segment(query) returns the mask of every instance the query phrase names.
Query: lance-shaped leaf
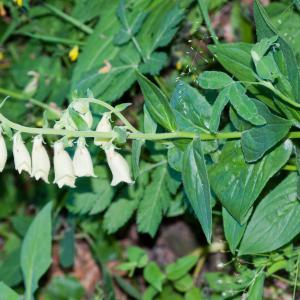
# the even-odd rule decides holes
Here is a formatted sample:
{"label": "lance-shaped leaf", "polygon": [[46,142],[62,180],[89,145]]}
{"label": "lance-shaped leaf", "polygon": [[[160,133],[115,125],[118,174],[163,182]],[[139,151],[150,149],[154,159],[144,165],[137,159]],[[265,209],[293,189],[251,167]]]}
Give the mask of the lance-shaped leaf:
{"label": "lance-shaped leaf", "polygon": [[0,299],[7,300],[20,300],[20,296],[13,290],[8,286],[6,285],[2,282],[0,282]]}
{"label": "lance-shaped leaf", "polygon": [[198,138],[190,143],[184,153],[182,173],[183,179],[184,188],[194,212],[202,227],[204,233],[208,242],[212,241],[211,240],[212,230],[212,217],[211,200],[210,187],[206,167],[205,159],[202,151],[201,142]]}
{"label": "lance-shaped leaf", "polygon": [[292,151],[292,145],[291,141],[287,140],[265,156],[262,160],[260,160],[255,163],[248,164],[245,162],[239,141],[231,142],[226,143],[218,162],[209,168],[209,172],[210,182],[214,191],[226,209],[239,223],[243,224],[246,222],[249,215],[249,211],[264,187],[269,180],[288,160]]}
{"label": "lance-shaped leaf", "polygon": [[205,89],[220,89],[225,87],[229,85],[234,82],[232,78],[225,73],[224,72],[216,71],[204,71],[204,72],[200,74],[197,81],[200,86]]}
{"label": "lance-shaped leaf", "polygon": [[175,118],[170,106],[169,102],[167,98],[159,88],[148,79],[140,73],[136,71],[136,75],[144,97],[146,106],[148,111],[153,119],[159,124],[170,131],[174,131],[176,129],[176,125]]}
{"label": "lance-shaped leaf", "polygon": [[246,161],[251,162],[257,161],[259,159],[270,149],[283,139],[288,133],[292,125],[291,121],[284,119],[273,114],[270,111],[262,102],[252,99],[255,104],[258,111],[260,115],[262,115],[267,122],[265,125],[258,127],[254,127],[242,133],[241,142],[242,147],[243,151]]}
{"label": "lance-shaped leaf", "polygon": [[239,224],[227,211],[223,206],[222,213],[224,229],[225,236],[230,248],[231,252],[234,253],[244,233],[246,228],[246,224],[242,225]]}
{"label": "lance-shaped leaf", "polygon": [[291,174],[285,179],[279,185],[264,198],[257,207],[247,227],[239,249],[239,255],[254,254],[269,252],[277,249],[292,240],[300,231],[300,203],[297,197],[297,174]]}
{"label": "lance-shaped leaf", "polygon": [[262,271],[259,272],[254,279],[253,284],[250,286],[247,297],[248,300],[263,300],[264,286],[265,277],[265,273]]}
{"label": "lance-shaped leaf", "polygon": [[228,95],[230,102],[239,115],[244,119],[249,122],[255,125],[262,125],[266,123],[266,120],[261,116],[259,114],[255,105],[251,99],[245,94],[245,91],[241,84],[237,83],[231,85],[228,91]]}
{"label": "lance-shaped leaf", "polygon": [[38,287],[38,281],[47,270],[51,263],[51,240],[52,236],[51,217],[51,213],[52,205],[53,204],[49,203],[40,211],[31,224],[27,232],[22,244],[21,255],[21,268],[23,273],[26,290],[26,299],[31,299],[34,293]]}

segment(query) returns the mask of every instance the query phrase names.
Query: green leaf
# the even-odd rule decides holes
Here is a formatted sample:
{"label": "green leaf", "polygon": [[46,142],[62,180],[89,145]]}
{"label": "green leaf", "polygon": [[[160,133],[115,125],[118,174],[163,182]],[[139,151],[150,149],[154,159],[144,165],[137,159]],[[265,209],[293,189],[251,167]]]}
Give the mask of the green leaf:
{"label": "green leaf", "polygon": [[243,87],[238,83],[236,83],[231,85],[228,91],[228,96],[230,100],[230,102],[233,106],[234,108],[241,117],[247,121],[255,125],[263,125],[267,122],[266,121],[262,116],[260,116],[256,107],[252,100],[245,94],[245,91]]}
{"label": "green leaf", "polygon": [[60,242],[60,265],[64,268],[68,268],[72,267],[74,263],[75,253],[75,239],[74,224],[70,223],[72,224],[69,224],[70,227],[65,230],[64,235],[61,241]]}
{"label": "green leaf", "polygon": [[259,61],[260,61],[270,48],[270,47],[274,45],[278,39],[278,36],[276,35],[270,38],[263,38],[253,46],[251,50],[251,54],[252,58],[255,63]]}
{"label": "green leaf", "polygon": [[114,275],[114,278],[119,286],[124,292],[125,290],[126,295],[130,296],[131,298],[139,300],[141,299],[141,295],[139,291],[132,285],[126,280],[121,277],[117,275]]}
{"label": "green leaf", "polygon": [[145,291],[142,297],[142,300],[151,300],[160,292],[156,291],[158,290],[156,289],[151,286],[149,286]]}
{"label": "green leaf", "polygon": [[145,134],[146,133],[155,133],[157,129],[157,122],[156,124],[149,113],[147,108],[145,104],[143,107],[144,115],[144,124],[143,124]]}
{"label": "green leaf", "polygon": [[106,231],[110,234],[115,232],[125,225],[133,214],[137,206],[137,202],[132,200],[121,199],[116,202],[112,203],[106,212],[104,216],[104,221],[103,225]]}
{"label": "green leaf", "polygon": [[263,300],[264,289],[265,273],[261,271],[260,273],[256,275],[255,279],[249,290],[248,294],[247,299],[252,300]]}
{"label": "green leaf", "polygon": [[174,281],[178,280],[184,276],[189,273],[189,272],[196,264],[198,260],[198,255],[188,255],[190,256],[186,256],[179,259],[175,262],[166,266],[166,274],[168,279],[172,281]]}
{"label": "green leaf", "polygon": [[33,221],[30,226],[23,241],[22,245],[21,254],[21,267],[23,274],[26,290],[27,299],[31,299],[31,298],[38,287],[38,281],[47,270],[51,263],[51,241],[52,237],[51,218],[52,203],[48,203],[38,214]]}
{"label": "green leaf", "polygon": [[167,98],[160,89],[144,76],[140,73],[136,71],[136,75],[144,97],[146,107],[152,118],[163,127],[171,131],[176,130],[176,125],[175,118]]}
{"label": "green leaf", "polygon": [[166,166],[162,166],[155,169],[152,175],[152,182],[146,187],[144,196],[140,203],[137,215],[138,231],[141,232],[150,234],[153,238],[156,233],[159,225],[162,219],[163,212],[167,210],[170,200],[170,195],[166,187],[166,180],[167,170]]}
{"label": "green leaf", "polygon": [[2,282],[0,282],[0,291],[1,299],[6,300],[20,300],[20,296],[8,286],[6,285]]}
{"label": "green leaf", "polygon": [[158,14],[160,15],[156,21],[156,23],[149,19],[144,23],[145,30],[141,30],[138,40],[140,44],[145,57],[149,58],[150,56],[157,48],[166,46],[172,39],[177,31],[179,23],[184,18],[183,9],[179,8],[175,1],[168,1],[169,3],[165,1],[157,4]]}
{"label": "green leaf", "polygon": [[174,288],[180,292],[186,292],[192,288],[194,284],[193,279],[193,278],[190,274],[186,274],[186,275],[176,281],[174,281]]}
{"label": "green leaf", "polygon": [[209,177],[212,188],[220,200],[222,204],[235,219],[242,224],[246,222],[251,208],[253,204],[270,178],[288,161],[292,151],[292,143],[288,140],[266,155],[263,159],[251,164],[247,164],[244,160],[240,142],[238,141],[227,142],[224,147],[217,163],[213,165],[209,168]]}
{"label": "green leaf", "polygon": [[209,122],[211,115],[211,106],[207,101],[196,89],[192,87],[188,84],[182,81],[179,81],[173,94],[170,103],[176,119],[177,128],[183,131],[204,132],[208,131]]}
{"label": "green leaf", "polygon": [[202,227],[204,233],[208,242],[212,241],[211,240],[212,228],[212,221],[211,198],[210,189],[204,156],[202,151],[201,142],[198,138],[190,143],[184,153],[183,162],[182,172],[183,182],[184,188],[187,195],[190,203],[196,216]]}
{"label": "green leaf", "polygon": [[265,10],[259,1],[255,0],[254,5],[254,16],[256,25],[256,29],[258,40],[260,40],[263,38],[270,38],[277,34],[278,38],[278,42],[282,51],[286,65],[289,80],[291,84],[293,89],[293,93],[296,100],[298,103],[300,100],[300,80],[297,62],[293,51],[289,45],[284,39],[284,38],[280,36],[277,31],[272,24]]}
{"label": "green leaf", "polygon": [[142,73],[148,73],[154,76],[159,74],[159,72],[162,68],[166,66],[168,62],[168,57],[166,53],[164,52],[153,52],[148,59],[145,59],[145,62],[139,66],[139,71]]}
{"label": "green leaf", "polygon": [[71,108],[69,108],[68,111],[71,118],[74,123],[78,129],[79,130],[86,131],[90,130],[89,129],[88,125],[78,112]]}
{"label": "green leaf", "polygon": [[241,138],[241,143],[243,151],[246,161],[251,162],[257,161],[259,159],[269,150],[279,142],[285,137],[286,137],[292,125],[290,121],[277,116],[271,113],[269,109],[262,103],[254,99],[252,99],[255,104],[259,114],[268,122],[264,125],[259,127],[254,127],[250,129],[243,132]]}
{"label": "green leaf", "polygon": [[201,293],[199,289],[200,288],[195,287],[193,288],[185,294],[185,296],[184,300],[204,300],[204,298]]}
{"label": "green leaf", "polygon": [[156,289],[161,292],[162,290],[162,285],[165,278],[165,276],[161,271],[158,265],[154,262],[149,262],[145,268],[144,271],[143,275],[146,281],[152,286]]}
{"label": "green leaf", "polygon": [[239,249],[239,255],[254,254],[269,252],[277,249],[289,242],[300,232],[300,221],[299,217],[300,213],[300,203],[297,199],[297,174],[291,174],[284,180],[259,203],[247,227]]}
{"label": "green leaf", "polygon": [[142,146],[144,145],[145,141],[143,140],[134,140],[132,143],[132,171],[134,179],[136,179],[138,176],[140,171],[139,168],[139,164],[141,152]]}
{"label": "green leaf", "polygon": [[223,206],[222,212],[224,231],[224,233],[227,241],[231,252],[234,253],[241,239],[242,238],[246,228],[246,224],[242,225],[239,224],[227,211]]}
{"label": "green leaf", "polygon": [[234,82],[232,78],[225,73],[224,72],[216,71],[204,71],[204,72],[200,74],[197,81],[200,86],[205,89],[221,89],[226,87]]}
{"label": "green leaf", "polygon": [[228,87],[222,90],[221,90],[216,99],[212,107],[211,118],[210,117],[209,127],[210,131],[215,132],[217,132],[219,127],[220,121],[221,116],[222,112],[229,101],[228,92],[229,92],[229,88]]}

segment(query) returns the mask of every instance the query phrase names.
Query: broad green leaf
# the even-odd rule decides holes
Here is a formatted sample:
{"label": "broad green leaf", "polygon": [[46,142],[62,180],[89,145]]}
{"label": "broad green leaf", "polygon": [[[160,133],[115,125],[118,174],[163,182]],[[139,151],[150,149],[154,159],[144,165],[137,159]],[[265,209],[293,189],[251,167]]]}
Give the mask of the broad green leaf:
{"label": "broad green leaf", "polygon": [[223,206],[222,212],[224,231],[224,233],[230,249],[232,253],[234,253],[244,233],[246,228],[246,224],[242,225],[239,224],[227,211]]}
{"label": "broad green leaf", "polygon": [[243,132],[241,139],[241,143],[243,151],[246,161],[251,162],[257,161],[259,159],[270,149],[283,139],[288,133],[292,124],[291,122],[287,120],[277,116],[271,113],[268,108],[264,104],[259,101],[252,99],[255,104],[258,111],[259,115],[263,116],[267,123],[262,126],[252,128]]}
{"label": "broad green leaf", "polygon": [[266,121],[261,115],[259,115],[258,111],[255,105],[251,99],[245,94],[245,90],[244,89],[239,83],[236,83],[231,85],[228,91],[228,95],[230,102],[239,115],[244,119],[249,122],[255,125],[263,125],[267,122]]}
{"label": "broad green leaf", "polygon": [[63,236],[62,240],[60,242],[60,265],[64,268],[68,268],[72,267],[74,263],[75,253],[75,237],[74,222],[69,222],[69,228],[66,229]]}
{"label": "broad green leaf", "polygon": [[263,38],[252,47],[251,51],[251,55],[254,62],[256,63],[262,59],[262,58],[267,52],[270,48],[270,47],[274,45],[278,39],[278,36],[276,35],[270,38]]}
{"label": "broad green leaf", "polygon": [[146,187],[144,196],[139,205],[137,215],[138,231],[141,232],[150,234],[153,238],[155,234],[156,234],[158,227],[161,222],[163,214],[167,209],[170,201],[170,196],[169,192],[166,187],[166,182],[167,170],[166,166],[162,166],[157,168],[152,175],[152,182]]}
{"label": "broad green leaf", "polygon": [[38,281],[47,270],[51,263],[51,248],[52,232],[51,217],[52,203],[48,203],[38,214],[33,221],[30,226],[23,241],[22,245],[21,254],[21,267],[23,274],[26,291],[26,299],[32,299],[34,293],[38,287]]}
{"label": "broad green leaf", "polygon": [[170,103],[176,119],[177,128],[183,131],[190,131],[197,132],[201,131],[207,132],[208,130],[209,122],[211,114],[211,107],[205,98],[196,89],[192,87],[188,84],[180,80],[177,85],[175,90],[171,98],[171,102]]}
{"label": "broad green leaf", "polygon": [[279,69],[274,58],[273,53],[270,52],[265,56],[255,63],[256,71],[259,77],[264,80],[268,80],[273,82],[275,79],[281,76],[280,70]]}
{"label": "broad green leaf", "polygon": [[156,289],[151,286],[149,286],[145,291],[142,297],[142,300],[153,300],[155,296],[160,292],[156,291],[158,290]]}
{"label": "broad green leaf", "polygon": [[193,278],[190,274],[186,274],[186,275],[176,281],[174,281],[174,287],[177,291],[182,292],[186,292],[190,290],[193,286],[194,285]]}
{"label": "broad green leaf", "polygon": [[211,240],[212,230],[212,219],[211,200],[210,187],[206,167],[205,159],[202,151],[201,142],[198,138],[190,143],[184,153],[183,161],[182,174],[184,189],[195,214],[202,227],[204,233],[208,242],[212,241]]}
{"label": "broad green leaf", "polygon": [[233,83],[234,82],[232,78],[225,73],[224,72],[216,71],[204,71],[204,72],[200,74],[197,81],[200,86],[205,89],[221,89]]}
{"label": "broad green leaf", "polygon": [[210,117],[209,127],[210,131],[215,132],[217,132],[219,127],[221,115],[222,115],[222,112],[229,101],[228,92],[229,92],[229,88],[228,87],[222,90],[221,90],[212,106],[211,119]]}
{"label": "broad green leaf", "polygon": [[247,227],[239,249],[239,255],[254,254],[269,252],[277,249],[289,242],[300,232],[300,221],[299,217],[300,213],[300,203],[297,199],[297,174],[291,174],[285,179],[259,203]]}
{"label": "broad green leaf", "polygon": [[198,255],[190,255],[178,259],[177,261],[171,264],[167,265],[166,270],[166,274],[168,279],[172,281],[175,281],[181,278],[187,274],[188,274],[191,269],[195,266],[198,260]]}
{"label": "broad green leaf", "polygon": [[292,86],[295,99],[298,103],[300,100],[300,80],[297,62],[294,53],[292,49],[282,36],[280,36],[275,28],[272,24],[265,10],[259,1],[260,0],[255,0],[254,5],[254,16],[256,25],[256,29],[258,40],[260,40],[263,38],[270,38],[277,34],[278,38],[278,42],[282,51],[286,65],[289,80]]}
{"label": "broad green leaf", "polygon": [[132,171],[134,179],[135,179],[138,177],[139,173],[139,164],[141,152],[142,146],[144,145],[145,141],[143,140],[134,140],[132,143]]}
{"label": "broad green leaf", "polygon": [[249,289],[247,299],[252,300],[263,300],[264,289],[265,273],[262,271],[260,271],[260,273],[256,275],[255,279],[253,283]]}
{"label": "broad green leaf", "polygon": [[132,200],[121,199],[116,202],[112,203],[106,212],[104,216],[104,221],[103,225],[106,231],[110,234],[115,232],[123,226],[124,226],[133,214],[137,206],[137,202],[133,200]]}
{"label": "broad green leaf", "polygon": [[163,127],[171,131],[176,130],[176,124],[174,115],[172,111],[168,100],[161,90],[148,79],[140,73],[136,71],[136,75],[144,97],[146,107],[152,118]]}
{"label": "broad green leaf", "polygon": [[218,162],[209,168],[209,177],[212,188],[223,205],[227,210],[239,223],[244,224],[247,220],[250,209],[268,181],[287,162],[292,152],[292,143],[288,140],[263,157],[263,159],[255,163],[247,164],[244,159],[240,142],[238,141],[227,142],[224,147]]}
{"label": "broad green leaf", "polygon": [[140,64],[139,69],[140,72],[143,73],[148,73],[154,76],[154,75],[158,75],[160,70],[167,65],[168,61],[168,57],[166,53],[164,52],[153,52],[147,60],[142,64]]}
{"label": "broad green leaf", "polygon": [[19,300],[21,299],[19,295],[8,286],[6,285],[2,282],[0,282],[0,299],[7,300]]}
{"label": "broad green leaf", "polygon": [[145,104],[143,108],[144,114],[144,120],[143,125],[145,134],[146,133],[155,133],[157,129],[157,125],[149,113],[147,108]]}
{"label": "broad green leaf", "polygon": [[[257,80],[257,76],[253,69],[253,63],[252,58],[250,53],[253,46],[252,44],[243,43],[221,44],[209,46],[210,51],[213,53],[216,58],[228,72],[234,75],[238,80],[248,82],[253,82]],[[272,95],[270,97],[266,97],[266,91],[259,88],[259,87],[251,85],[247,85],[247,89],[254,95],[261,100],[273,110],[279,113],[283,113],[292,121],[295,126],[300,127],[300,117],[299,110],[290,107],[283,103]],[[281,72],[283,72],[281,68]]]}
{"label": "broad green leaf", "polygon": [[165,276],[161,271],[158,265],[154,262],[149,262],[145,267],[143,275],[146,281],[152,286],[159,291],[162,291],[162,287]]}

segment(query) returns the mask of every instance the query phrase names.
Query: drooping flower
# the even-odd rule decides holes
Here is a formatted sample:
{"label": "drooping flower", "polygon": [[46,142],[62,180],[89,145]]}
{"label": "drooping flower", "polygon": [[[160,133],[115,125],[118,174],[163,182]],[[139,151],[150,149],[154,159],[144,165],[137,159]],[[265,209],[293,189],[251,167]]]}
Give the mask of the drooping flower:
{"label": "drooping flower", "polygon": [[19,173],[19,174],[23,171],[25,171],[31,174],[31,158],[29,152],[24,143],[21,135],[18,131],[13,137],[13,152],[15,168]]}
{"label": "drooping flower", "polygon": [[0,172],[2,172],[5,166],[7,159],[7,150],[4,138],[1,131],[0,132]]}
{"label": "drooping flower", "polygon": [[32,177],[35,177],[36,180],[42,179],[43,180],[47,183],[49,183],[48,178],[48,177],[50,170],[50,160],[47,152],[44,146],[43,145],[43,139],[41,135],[39,135],[34,138],[33,144],[32,155]]}
{"label": "drooping flower", "polygon": [[115,186],[121,182],[125,182],[129,184],[135,183],[134,182],[131,177],[129,166],[127,162],[123,156],[117,152],[115,150],[113,145],[112,145],[107,149],[105,149],[106,156],[109,168],[110,168],[113,177],[111,183],[112,186]]}
{"label": "drooping flower", "polygon": [[[110,113],[104,113],[100,121],[97,126],[96,131],[99,132],[110,132],[112,131],[112,127],[110,121]],[[98,146],[104,146],[109,142],[104,142],[100,139],[95,138],[94,140],[94,144]]]}
{"label": "drooping flower", "polygon": [[81,137],[80,137],[77,143],[77,148],[74,155],[73,162],[75,176],[82,177],[97,177],[94,173],[93,167],[93,163],[91,157],[91,156],[86,146],[85,138]]}
{"label": "drooping flower", "polygon": [[54,183],[56,183],[59,187],[60,188],[64,186],[65,185],[71,187],[75,187],[75,181],[76,179],[72,160],[70,156],[64,149],[64,145],[62,141],[57,141],[54,145],[54,166],[55,178]]}

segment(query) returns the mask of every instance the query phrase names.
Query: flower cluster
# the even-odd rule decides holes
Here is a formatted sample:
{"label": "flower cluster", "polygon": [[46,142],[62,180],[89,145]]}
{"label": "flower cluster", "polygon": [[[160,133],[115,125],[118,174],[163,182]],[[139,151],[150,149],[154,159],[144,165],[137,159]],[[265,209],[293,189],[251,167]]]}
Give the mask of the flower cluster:
{"label": "flower cluster", "polygon": [[[54,181],[60,188],[64,186],[75,187],[75,181],[77,177],[96,177],[94,172],[92,158],[86,146],[86,142],[84,137],[80,137],[77,141],[77,147],[73,159],[65,149],[65,144],[63,139],[59,140],[54,143],[54,157],[53,161],[55,177]],[[44,145],[44,141],[42,135],[34,136],[31,156],[25,145],[20,132],[16,132],[13,137],[13,153],[15,168],[19,174],[24,171],[28,173],[37,180],[42,179],[44,182],[49,183],[49,174],[51,167],[50,159],[47,151]],[[114,186],[121,182],[125,182],[129,184],[133,183],[130,172],[129,166],[126,160],[115,150],[115,146],[110,142],[100,140],[95,137],[94,144],[103,148],[106,155],[108,165],[112,173],[112,178],[111,185]],[[96,129],[97,132],[112,132],[112,127],[110,121],[110,113],[104,113]],[[3,170],[7,160],[7,148],[1,131],[0,133],[0,171]],[[75,107],[82,117],[91,128],[92,124],[92,119],[90,111],[85,109],[85,107]],[[69,127],[76,128],[75,124],[70,123],[70,119],[64,115],[58,123],[57,127]]]}

